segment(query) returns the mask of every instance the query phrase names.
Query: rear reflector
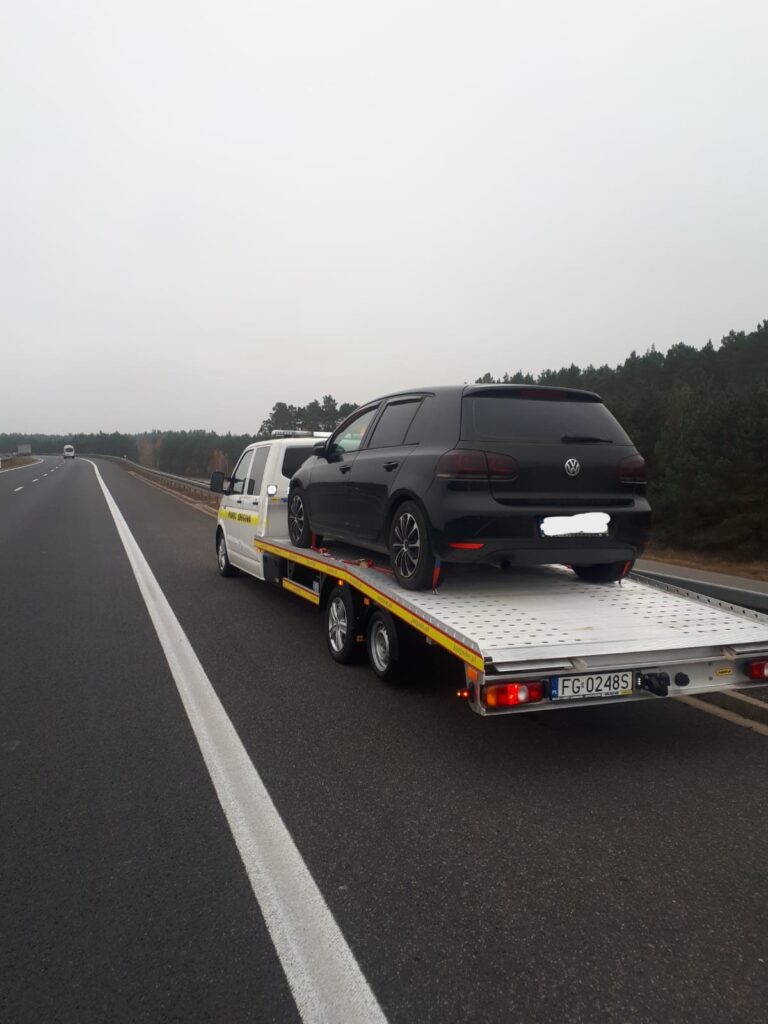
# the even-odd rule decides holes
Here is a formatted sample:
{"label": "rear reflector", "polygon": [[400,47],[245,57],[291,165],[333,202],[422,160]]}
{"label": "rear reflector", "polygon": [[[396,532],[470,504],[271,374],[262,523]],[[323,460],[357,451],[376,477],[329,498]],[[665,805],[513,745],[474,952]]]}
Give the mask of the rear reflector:
{"label": "rear reflector", "polygon": [[627,457],[621,460],[618,465],[618,474],[620,482],[634,484],[647,482],[646,464],[644,458],[638,454]]}
{"label": "rear reflector", "polygon": [[482,543],[470,542],[454,542],[447,545],[451,548],[458,550],[479,550],[486,546]]}
{"label": "rear reflector", "polygon": [[474,480],[515,480],[519,474],[519,463],[513,457],[497,453],[463,449],[455,449],[444,454],[438,462],[435,473],[438,478]]}
{"label": "rear reflector", "polygon": [[768,660],[759,660],[751,663],[747,665],[747,674],[750,679],[755,680],[768,680]]}
{"label": "rear reflector", "polygon": [[543,699],[543,681],[532,681],[530,682],[520,682],[486,686],[484,696],[486,706],[491,708],[498,707],[513,706],[538,702]]}

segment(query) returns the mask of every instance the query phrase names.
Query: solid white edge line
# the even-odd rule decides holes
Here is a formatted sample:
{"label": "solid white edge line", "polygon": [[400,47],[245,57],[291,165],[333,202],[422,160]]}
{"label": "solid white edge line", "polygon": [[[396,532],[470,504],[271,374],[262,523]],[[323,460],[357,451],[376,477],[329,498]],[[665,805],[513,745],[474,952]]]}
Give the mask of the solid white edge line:
{"label": "solid white edge line", "polygon": [[731,711],[690,696],[691,697],[676,697],[675,699],[691,707],[723,719],[731,723],[751,730],[768,737],[768,726],[763,724],[743,717]]}
{"label": "solid white edge line", "polygon": [[386,1024],[385,1017],[356,960],[271,799],[173,611],[94,462],[93,467],[164,652],[180,696],[302,1019],[307,1024]]}

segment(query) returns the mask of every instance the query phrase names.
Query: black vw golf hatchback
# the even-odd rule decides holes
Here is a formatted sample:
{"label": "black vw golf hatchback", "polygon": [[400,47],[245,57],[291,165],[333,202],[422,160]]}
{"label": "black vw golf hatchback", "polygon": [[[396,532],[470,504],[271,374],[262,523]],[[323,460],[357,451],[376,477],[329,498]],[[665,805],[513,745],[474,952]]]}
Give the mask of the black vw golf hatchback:
{"label": "black vw golf hatchback", "polygon": [[484,562],[498,565],[567,564],[582,579],[602,583],[622,578],[645,548],[650,520],[644,460],[596,393],[568,389],[504,385],[472,385],[429,388],[389,395],[358,408],[327,440],[319,443],[291,480],[288,513],[291,542],[298,547],[311,546],[313,537],[332,537],[388,554],[398,583],[413,590],[431,587],[440,562]]}

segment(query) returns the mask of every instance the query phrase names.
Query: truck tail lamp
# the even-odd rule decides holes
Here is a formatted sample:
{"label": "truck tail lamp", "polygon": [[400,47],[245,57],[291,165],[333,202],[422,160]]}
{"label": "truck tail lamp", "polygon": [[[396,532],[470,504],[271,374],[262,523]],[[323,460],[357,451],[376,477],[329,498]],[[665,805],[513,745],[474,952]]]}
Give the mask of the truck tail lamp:
{"label": "truck tail lamp", "polygon": [[538,702],[543,699],[544,689],[542,681],[528,681],[485,686],[484,699],[486,706],[490,708],[516,706]]}
{"label": "truck tail lamp", "polygon": [[758,660],[747,664],[747,676],[752,680],[768,681],[768,660]]}

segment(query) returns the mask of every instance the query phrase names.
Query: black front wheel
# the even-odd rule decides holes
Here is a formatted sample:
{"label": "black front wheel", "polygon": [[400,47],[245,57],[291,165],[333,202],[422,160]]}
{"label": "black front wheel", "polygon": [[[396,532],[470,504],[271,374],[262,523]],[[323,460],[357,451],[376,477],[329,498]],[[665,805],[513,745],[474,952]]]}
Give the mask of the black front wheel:
{"label": "black front wheel", "polygon": [[237,575],[238,570],[230,563],[228,556],[226,542],[223,530],[220,530],[217,541],[217,559],[220,575],[224,577],[231,577]]}
{"label": "black front wheel", "polygon": [[305,501],[303,493],[297,489],[290,494],[288,505],[288,524],[290,540],[294,546],[302,548],[310,548],[312,541],[312,535]]}
{"label": "black front wheel", "polygon": [[615,562],[584,566],[573,566],[573,570],[578,577],[586,582],[599,583],[615,582],[621,579],[629,573],[634,565],[634,561]]}
{"label": "black front wheel", "polygon": [[390,527],[389,538],[389,549],[392,568],[398,583],[404,588],[412,590],[430,590],[434,584],[436,560],[431,548],[428,529],[425,517],[418,505],[413,502],[405,502],[397,508]]}

